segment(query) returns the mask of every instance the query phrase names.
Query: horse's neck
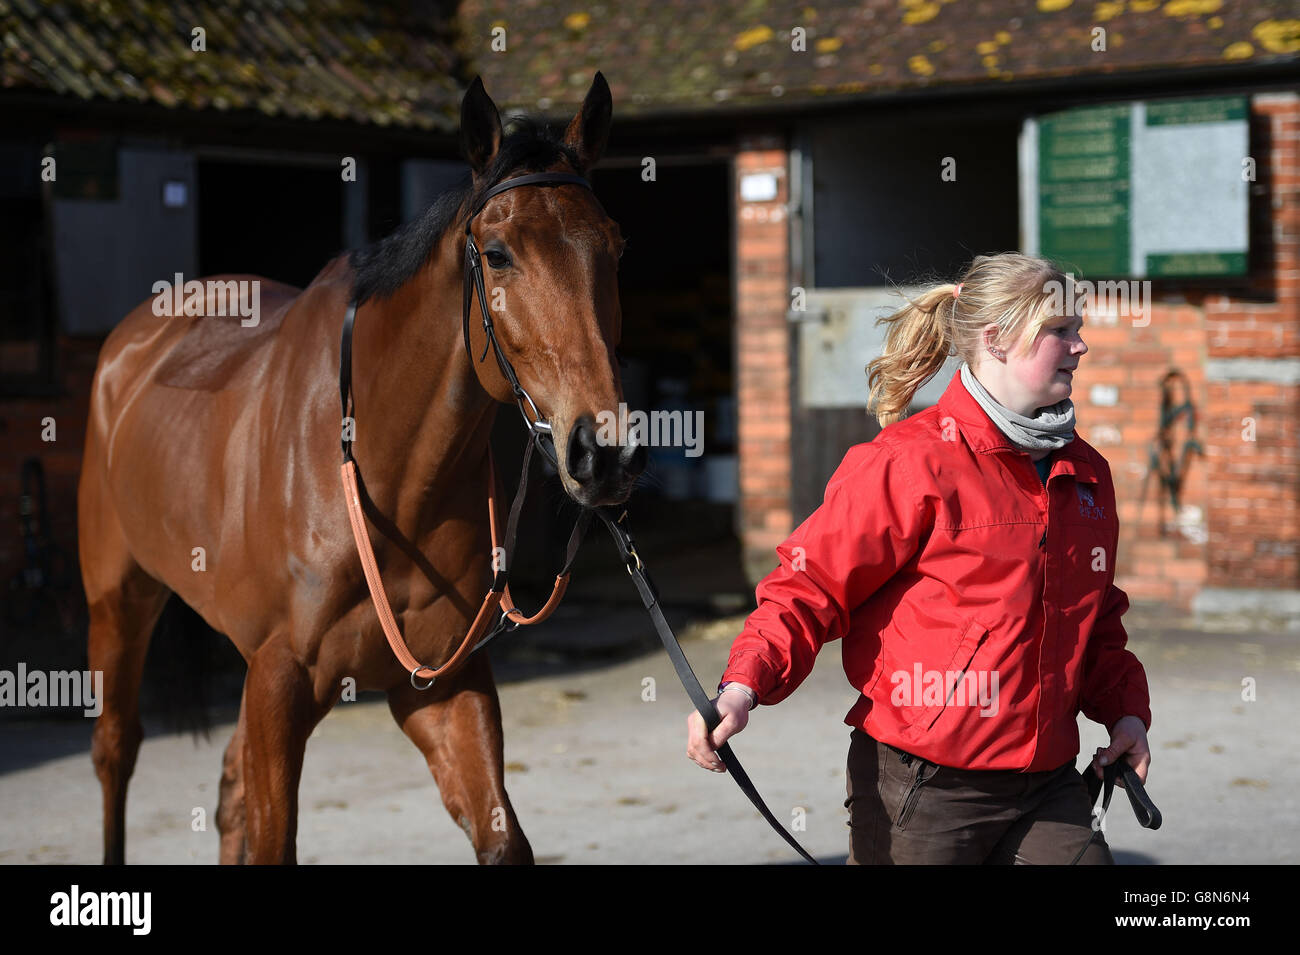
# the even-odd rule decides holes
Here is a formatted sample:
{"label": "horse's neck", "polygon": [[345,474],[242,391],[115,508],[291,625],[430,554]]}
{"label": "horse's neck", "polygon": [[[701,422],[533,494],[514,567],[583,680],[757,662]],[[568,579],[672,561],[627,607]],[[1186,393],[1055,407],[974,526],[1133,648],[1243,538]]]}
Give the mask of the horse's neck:
{"label": "horse's neck", "polygon": [[358,310],[353,359],[357,458],[371,499],[407,534],[425,533],[447,516],[444,512],[465,499],[465,487],[479,487],[475,500],[486,501],[487,483],[479,481],[498,404],[481,388],[464,348],[461,327],[460,266],[435,253],[429,266],[389,299],[372,302]]}

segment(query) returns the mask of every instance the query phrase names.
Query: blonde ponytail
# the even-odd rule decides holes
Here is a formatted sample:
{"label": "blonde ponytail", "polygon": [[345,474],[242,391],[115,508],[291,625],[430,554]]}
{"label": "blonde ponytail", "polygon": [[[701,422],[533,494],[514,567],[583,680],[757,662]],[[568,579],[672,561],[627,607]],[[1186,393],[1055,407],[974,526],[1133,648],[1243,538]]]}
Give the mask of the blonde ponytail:
{"label": "blonde ponytail", "polygon": [[868,402],[883,428],[903,418],[916,391],[939,370],[951,352],[952,342],[950,329],[957,302],[953,295],[955,284],[935,286],[879,322],[890,326],[882,354],[867,365],[870,392]]}

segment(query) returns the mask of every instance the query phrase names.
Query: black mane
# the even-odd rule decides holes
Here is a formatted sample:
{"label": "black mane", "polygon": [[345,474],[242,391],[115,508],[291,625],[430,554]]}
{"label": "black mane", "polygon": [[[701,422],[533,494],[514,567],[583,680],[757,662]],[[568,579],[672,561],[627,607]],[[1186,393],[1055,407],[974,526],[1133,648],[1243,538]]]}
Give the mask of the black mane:
{"label": "black mane", "polygon": [[580,172],[578,156],[558,135],[541,121],[528,118],[512,120],[494,159],[482,178],[480,187],[470,198],[471,178],[468,172],[457,185],[439,195],[419,218],[403,225],[384,238],[349,253],[349,261],[355,271],[352,298],[358,305],[373,297],[386,298],[392,295],[421,269],[448,228],[460,222],[459,213],[469,196],[471,209],[486,191],[512,171],[529,172],[542,171],[560,161],[567,161],[575,172]]}

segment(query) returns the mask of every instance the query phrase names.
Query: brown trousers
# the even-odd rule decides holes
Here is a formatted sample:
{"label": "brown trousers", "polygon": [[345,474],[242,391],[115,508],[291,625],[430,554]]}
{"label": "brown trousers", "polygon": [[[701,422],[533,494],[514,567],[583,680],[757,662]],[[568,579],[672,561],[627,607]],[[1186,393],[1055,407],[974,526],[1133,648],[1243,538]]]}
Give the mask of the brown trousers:
{"label": "brown trousers", "polygon": [[852,731],[847,771],[850,848],[848,864],[1069,864],[1087,843],[1078,865],[1115,864],[1102,832],[1093,830],[1086,783],[1073,763],[1045,772],[962,770],[936,765],[879,742],[858,728]]}

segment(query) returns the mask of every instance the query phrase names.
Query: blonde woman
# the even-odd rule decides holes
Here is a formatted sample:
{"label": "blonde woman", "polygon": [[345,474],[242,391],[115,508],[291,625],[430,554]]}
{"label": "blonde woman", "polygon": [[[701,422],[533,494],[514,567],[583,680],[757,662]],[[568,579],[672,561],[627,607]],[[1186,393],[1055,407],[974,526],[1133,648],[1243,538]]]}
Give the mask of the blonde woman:
{"label": "blonde woman", "polygon": [[[734,642],[715,703],[723,720],[710,737],[696,712],[688,718],[688,756],[703,767],[724,772],[714,750],[744,728],[753,705],[780,703],[804,681],[824,643],[841,638],[845,673],[860,696],[848,714],[849,864],[1114,864],[1102,833],[1094,832],[1085,780],[1077,770],[1079,712],[1109,729],[1111,744],[1094,755],[1089,772],[1123,757],[1146,782],[1151,718],[1145,670],[1126,645],[1127,595],[1113,584],[1119,530],[1108,462],[1076,433],[1071,384],[1086,349],[1069,279],[1048,261],[1009,253],[975,258],[958,283],[934,286],[891,316],[883,354],[867,366],[871,407],[884,428],[873,441],[851,447],[828,483],[823,504],[777,548],[780,564],[756,587],[757,607]],[[903,419],[915,391],[939,370],[950,353],[963,361],[936,406]]]}

